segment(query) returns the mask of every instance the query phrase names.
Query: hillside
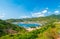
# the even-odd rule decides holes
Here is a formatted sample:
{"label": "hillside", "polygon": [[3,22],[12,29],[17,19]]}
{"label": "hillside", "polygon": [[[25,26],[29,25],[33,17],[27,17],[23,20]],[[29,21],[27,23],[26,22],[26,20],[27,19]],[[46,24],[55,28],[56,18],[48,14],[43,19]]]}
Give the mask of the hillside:
{"label": "hillside", "polygon": [[60,14],[58,15],[52,14],[52,15],[44,17],[39,17],[33,18],[29,18],[17,19],[8,19],[4,21],[11,22],[40,22],[38,23],[45,22],[49,22],[51,20],[59,21],[60,19]]}
{"label": "hillside", "polygon": [[[1,34],[5,35],[5,36],[0,37],[0,39],[57,39],[60,38],[60,17],[59,17],[60,15],[50,15],[50,16],[46,16],[46,17],[39,17],[39,18],[27,18],[27,19],[21,19],[20,21],[19,19],[17,20],[17,19],[13,19],[13,21],[10,21],[10,19],[8,21],[5,22],[5,21],[0,20],[1,22],[0,23],[1,27],[0,27],[1,31],[3,31],[3,33],[1,32]],[[44,23],[44,22],[47,22],[47,23],[45,23],[46,24],[41,26],[41,28],[40,29],[37,29],[30,32],[26,32],[26,30],[23,28],[13,24],[10,24],[11,22],[17,22],[19,20],[20,22],[22,22],[21,20],[23,20],[23,22],[26,22],[27,21],[28,22],[29,21],[29,22],[37,22],[38,21],[40,24],[41,22]],[[9,33],[8,32],[6,33],[5,31],[7,31],[8,28],[8,31],[10,30],[13,30],[14,31],[13,34],[11,34]],[[16,34],[14,34],[16,30],[17,31]],[[17,21],[14,21],[14,20],[17,20]],[[17,32],[19,32],[18,34]],[[4,31],[4,30],[6,30]],[[8,23],[7,23],[8,22]],[[5,26],[6,26],[6,27]],[[19,31],[20,31],[20,32]],[[26,33],[25,33],[26,32]],[[7,34],[8,33],[8,34]],[[5,35],[6,34],[6,35]]]}
{"label": "hillside", "polygon": [[[59,34],[60,29],[59,26],[60,28],[60,23],[56,22],[57,23],[53,22],[50,22],[50,23],[44,26],[40,29],[34,30],[34,31],[21,34],[8,35],[0,37],[2,39],[57,39]],[[58,27],[57,28],[57,26],[58,26]]]}
{"label": "hillside", "polygon": [[21,32],[25,32],[26,30],[24,28],[20,27],[17,25],[16,25],[3,21],[4,20],[0,20],[0,36],[3,36],[8,34],[12,34],[16,33],[20,31]]}

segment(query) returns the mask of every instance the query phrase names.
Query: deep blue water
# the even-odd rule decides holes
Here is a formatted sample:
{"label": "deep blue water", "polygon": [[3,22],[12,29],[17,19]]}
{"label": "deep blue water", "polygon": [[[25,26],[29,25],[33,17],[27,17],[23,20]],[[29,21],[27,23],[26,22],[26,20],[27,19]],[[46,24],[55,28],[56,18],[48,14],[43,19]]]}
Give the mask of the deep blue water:
{"label": "deep blue water", "polygon": [[36,26],[40,26],[40,24],[30,24],[18,23],[19,26],[27,28],[33,26],[38,27]]}

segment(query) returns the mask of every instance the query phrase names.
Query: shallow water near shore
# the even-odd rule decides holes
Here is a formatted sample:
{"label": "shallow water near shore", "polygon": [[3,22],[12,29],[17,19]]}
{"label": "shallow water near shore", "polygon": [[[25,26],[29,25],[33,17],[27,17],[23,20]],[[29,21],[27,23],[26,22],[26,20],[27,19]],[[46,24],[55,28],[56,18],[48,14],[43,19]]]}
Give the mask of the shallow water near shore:
{"label": "shallow water near shore", "polygon": [[23,22],[17,23],[16,22],[12,24],[16,24],[22,27],[28,28],[31,27],[37,27],[42,26],[40,24],[36,23],[21,23]]}
{"label": "shallow water near shore", "polygon": [[36,27],[41,25],[39,24],[32,24],[28,23],[30,24],[19,23],[18,25],[22,27],[28,28],[29,27]]}

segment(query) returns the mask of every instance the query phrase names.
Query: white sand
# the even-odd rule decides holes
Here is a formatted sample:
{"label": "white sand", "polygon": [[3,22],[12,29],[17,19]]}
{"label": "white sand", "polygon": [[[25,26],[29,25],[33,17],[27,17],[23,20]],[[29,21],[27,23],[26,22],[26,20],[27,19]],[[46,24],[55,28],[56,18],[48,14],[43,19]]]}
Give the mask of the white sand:
{"label": "white sand", "polygon": [[38,27],[34,28],[27,28],[26,30],[30,32],[31,31],[38,29],[42,28],[41,27]]}

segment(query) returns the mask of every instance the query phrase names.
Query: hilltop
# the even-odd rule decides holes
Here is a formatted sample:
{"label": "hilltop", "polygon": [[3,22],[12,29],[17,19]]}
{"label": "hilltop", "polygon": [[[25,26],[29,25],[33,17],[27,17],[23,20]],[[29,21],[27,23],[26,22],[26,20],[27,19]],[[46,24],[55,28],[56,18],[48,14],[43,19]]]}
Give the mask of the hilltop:
{"label": "hilltop", "polygon": [[53,15],[42,17],[41,17],[29,18],[17,19],[8,19],[4,21],[11,22],[40,22],[38,23],[45,22],[49,22],[51,20],[59,21],[60,19],[60,13],[59,15],[51,14]]}

